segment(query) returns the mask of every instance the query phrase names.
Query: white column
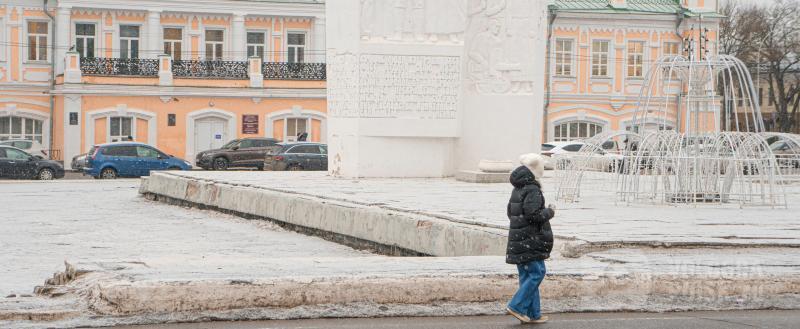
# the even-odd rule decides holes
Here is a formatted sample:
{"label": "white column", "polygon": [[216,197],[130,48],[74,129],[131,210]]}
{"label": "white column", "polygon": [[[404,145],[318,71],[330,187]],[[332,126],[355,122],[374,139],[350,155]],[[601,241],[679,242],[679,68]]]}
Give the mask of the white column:
{"label": "white column", "polygon": [[58,7],[56,15],[56,24],[55,37],[56,47],[55,54],[56,74],[64,74],[64,68],[65,54],[70,47],[74,45],[74,41],[72,40],[70,35],[71,27],[70,19],[71,11],[71,7]]}
{"label": "white column", "polygon": [[262,64],[262,59],[257,56],[252,56],[248,58],[248,66],[250,81],[250,87],[255,88],[263,88],[263,75],[261,70]]}
{"label": "white column", "polygon": [[78,51],[68,51],[64,57],[64,83],[82,83],[82,73],[80,67],[80,59]]}
{"label": "white column", "polygon": [[171,55],[166,54],[162,54],[158,56],[159,62],[159,70],[158,74],[159,78],[159,85],[164,86],[171,86],[173,83],[173,73],[171,69],[172,64],[172,60]]}
{"label": "white column", "polygon": [[233,55],[228,56],[237,61],[242,61],[247,60],[246,45],[246,36],[245,19],[245,15],[241,13],[234,13],[232,20],[232,49],[228,52]]}
{"label": "white column", "polygon": [[147,24],[146,44],[147,46],[142,57],[143,58],[158,58],[158,55],[162,53],[163,49],[161,45],[161,41],[162,35],[160,19],[161,13],[160,11],[148,11]]}
{"label": "white column", "polygon": [[316,62],[325,62],[325,52],[326,46],[325,39],[326,41],[325,30],[325,20],[324,16],[314,17],[312,36],[312,42],[311,46],[313,57],[312,55],[311,61]]}
{"label": "white column", "polygon": [[[64,97],[63,116],[63,144],[62,157],[64,161],[64,165],[66,169],[71,169],[71,161],[74,156],[87,151],[81,149],[81,124],[83,121],[81,107],[82,109],[82,97],[79,95],[67,95]],[[77,122],[72,121],[76,124],[71,124],[70,119],[72,112],[77,118]]]}

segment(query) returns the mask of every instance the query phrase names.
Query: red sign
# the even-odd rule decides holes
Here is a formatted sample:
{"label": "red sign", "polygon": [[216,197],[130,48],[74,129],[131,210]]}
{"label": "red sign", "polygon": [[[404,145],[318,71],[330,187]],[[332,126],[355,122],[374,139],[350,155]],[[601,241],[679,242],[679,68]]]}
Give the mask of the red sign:
{"label": "red sign", "polygon": [[242,134],[258,134],[259,119],[259,115],[242,115]]}

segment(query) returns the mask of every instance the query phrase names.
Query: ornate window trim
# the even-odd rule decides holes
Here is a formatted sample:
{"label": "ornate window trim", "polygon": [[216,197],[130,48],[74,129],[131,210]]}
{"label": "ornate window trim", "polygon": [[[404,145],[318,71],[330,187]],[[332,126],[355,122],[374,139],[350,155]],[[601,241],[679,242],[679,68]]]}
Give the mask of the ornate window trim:
{"label": "ornate window trim", "polygon": [[[265,116],[265,137],[269,138],[274,136],[274,121],[283,120],[291,118],[295,118],[308,119],[307,124],[309,135],[309,140],[311,137],[312,129],[311,120],[320,120],[320,142],[325,142],[327,134],[327,117],[326,113],[317,110],[309,109],[304,109],[300,106],[296,106],[291,109],[283,110],[270,113]],[[282,136],[284,138],[286,137],[287,129],[286,121],[284,122]]]}

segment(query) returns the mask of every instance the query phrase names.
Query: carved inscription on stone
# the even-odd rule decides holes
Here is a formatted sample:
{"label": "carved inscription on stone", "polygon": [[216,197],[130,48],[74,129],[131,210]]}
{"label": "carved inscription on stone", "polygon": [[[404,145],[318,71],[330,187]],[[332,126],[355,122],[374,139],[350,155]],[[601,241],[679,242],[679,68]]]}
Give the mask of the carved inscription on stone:
{"label": "carved inscription on stone", "polygon": [[382,41],[412,43],[462,43],[464,30],[466,26],[466,14],[467,0],[361,0],[360,14],[361,18],[361,35],[363,40],[372,41]]}
{"label": "carved inscription on stone", "polygon": [[352,53],[336,54],[329,53],[327,57],[327,101],[329,114],[334,117],[359,117],[358,99],[359,87],[358,57]]}
{"label": "carved inscription on stone", "polygon": [[359,104],[361,117],[382,118],[448,119],[455,119],[457,115],[461,77],[460,73],[461,65],[460,57],[436,56],[365,55],[360,56],[359,85],[360,91]]}

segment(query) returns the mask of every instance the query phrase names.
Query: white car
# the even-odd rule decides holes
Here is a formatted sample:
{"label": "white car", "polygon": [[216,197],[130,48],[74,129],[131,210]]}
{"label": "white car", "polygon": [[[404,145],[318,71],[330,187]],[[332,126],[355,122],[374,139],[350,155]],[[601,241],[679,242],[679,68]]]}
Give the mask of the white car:
{"label": "white car", "polygon": [[[575,160],[569,158],[579,156],[582,148],[588,144],[574,140],[573,142],[554,142],[542,144],[542,153],[546,158],[545,169],[555,169],[557,163],[562,165]],[[602,149],[594,150],[588,160],[587,166],[591,169],[602,171],[614,171],[620,168],[623,160],[623,156],[617,152],[612,152],[617,149],[615,142],[609,142],[604,144]]]}
{"label": "white car", "polygon": [[16,139],[0,141],[0,145],[11,146],[23,150],[32,155],[38,158],[43,159],[48,159],[49,157],[46,149],[37,141],[32,140]]}

